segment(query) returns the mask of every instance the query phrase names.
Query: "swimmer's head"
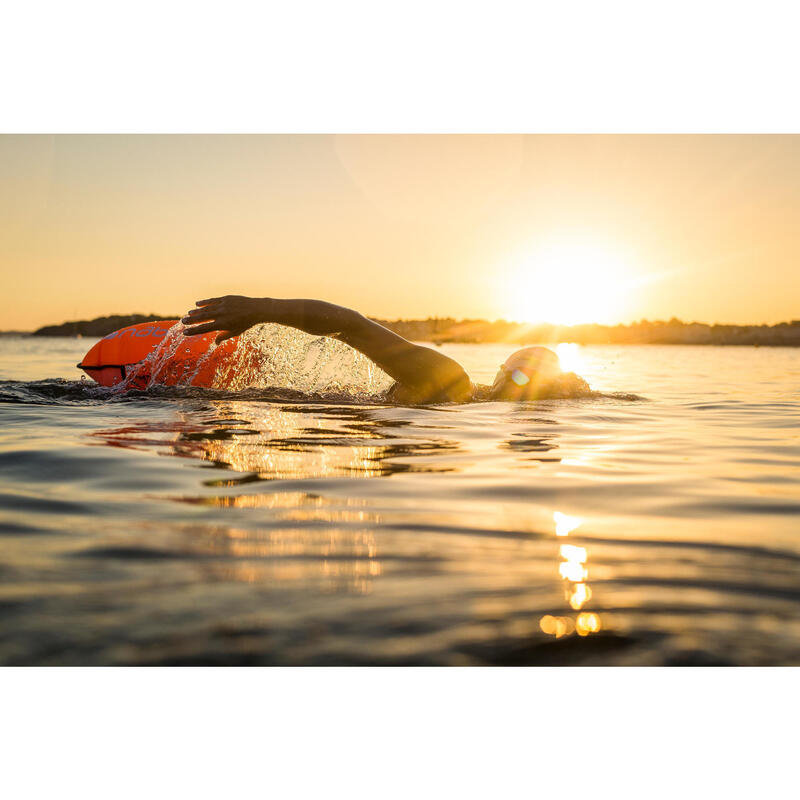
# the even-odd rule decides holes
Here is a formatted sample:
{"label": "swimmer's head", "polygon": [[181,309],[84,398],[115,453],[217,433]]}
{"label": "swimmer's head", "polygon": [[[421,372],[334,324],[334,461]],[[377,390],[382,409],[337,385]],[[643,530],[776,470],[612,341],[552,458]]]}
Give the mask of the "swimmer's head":
{"label": "swimmer's head", "polygon": [[495,378],[490,395],[491,399],[506,400],[517,400],[534,399],[542,386],[561,374],[559,359],[555,353],[547,348],[535,346],[521,349],[513,353],[501,366]]}

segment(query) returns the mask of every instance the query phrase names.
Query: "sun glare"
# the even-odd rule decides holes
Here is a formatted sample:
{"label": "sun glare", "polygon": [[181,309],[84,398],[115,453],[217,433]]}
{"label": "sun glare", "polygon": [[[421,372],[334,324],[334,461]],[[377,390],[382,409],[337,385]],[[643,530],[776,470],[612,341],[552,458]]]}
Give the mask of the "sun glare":
{"label": "sun glare", "polygon": [[561,369],[566,372],[575,372],[579,374],[583,374],[585,365],[580,346],[575,343],[568,343],[564,342],[557,345],[555,349],[558,357]]}
{"label": "sun glare", "polygon": [[509,269],[503,280],[501,306],[506,317],[515,321],[571,325],[583,323],[615,323],[626,311],[630,293],[637,283],[627,263],[619,256],[601,248],[582,245],[559,245],[543,247],[521,259]]}

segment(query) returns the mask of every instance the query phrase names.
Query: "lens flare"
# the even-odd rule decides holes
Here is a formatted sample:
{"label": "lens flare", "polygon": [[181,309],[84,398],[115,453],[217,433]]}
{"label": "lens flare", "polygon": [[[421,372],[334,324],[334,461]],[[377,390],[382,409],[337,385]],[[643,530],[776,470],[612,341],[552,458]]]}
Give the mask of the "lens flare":
{"label": "lens flare", "polygon": [[518,369],[515,369],[511,375],[511,380],[516,384],[521,387],[527,385],[530,381],[530,379],[525,373]]}

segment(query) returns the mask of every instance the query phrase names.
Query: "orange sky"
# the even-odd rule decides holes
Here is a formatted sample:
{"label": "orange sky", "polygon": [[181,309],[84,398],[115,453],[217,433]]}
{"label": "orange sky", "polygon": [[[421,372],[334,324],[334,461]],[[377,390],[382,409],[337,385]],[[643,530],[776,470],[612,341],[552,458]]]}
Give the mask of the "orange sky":
{"label": "orange sky", "polygon": [[609,322],[679,317],[687,321],[771,323],[800,317],[800,136],[0,136],[0,329],[31,329],[44,324],[115,313],[182,313],[199,298],[226,293],[320,297],[381,317],[457,316],[564,322]]}

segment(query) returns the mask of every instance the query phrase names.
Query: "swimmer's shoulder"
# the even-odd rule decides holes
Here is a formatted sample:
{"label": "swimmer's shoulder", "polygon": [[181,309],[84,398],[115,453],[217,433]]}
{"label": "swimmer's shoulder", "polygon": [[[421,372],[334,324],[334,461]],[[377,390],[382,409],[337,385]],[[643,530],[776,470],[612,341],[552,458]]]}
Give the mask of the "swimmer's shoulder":
{"label": "swimmer's shoulder", "polygon": [[389,401],[401,404],[418,404],[459,403],[468,402],[473,396],[473,387],[471,381],[461,365],[449,357],[423,346],[410,344],[394,360],[392,373],[397,382],[392,386],[387,394]]}

